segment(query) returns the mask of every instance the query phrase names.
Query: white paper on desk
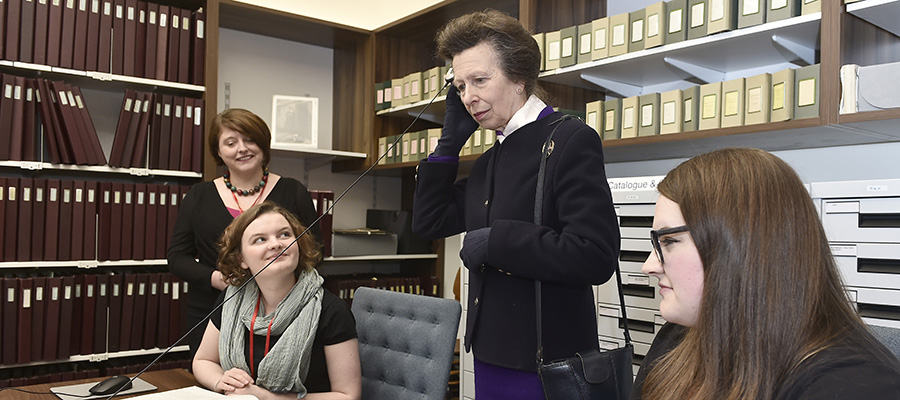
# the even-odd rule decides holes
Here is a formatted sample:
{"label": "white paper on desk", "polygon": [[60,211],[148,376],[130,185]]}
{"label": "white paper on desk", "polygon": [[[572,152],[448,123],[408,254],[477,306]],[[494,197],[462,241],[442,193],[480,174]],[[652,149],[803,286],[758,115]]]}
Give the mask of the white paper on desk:
{"label": "white paper on desk", "polygon": [[202,400],[221,399],[226,398],[230,400],[258,400],[257,397],[250,395],[237,395],[227,396],[195,386],[161,392],[130,398],[133,400]]}

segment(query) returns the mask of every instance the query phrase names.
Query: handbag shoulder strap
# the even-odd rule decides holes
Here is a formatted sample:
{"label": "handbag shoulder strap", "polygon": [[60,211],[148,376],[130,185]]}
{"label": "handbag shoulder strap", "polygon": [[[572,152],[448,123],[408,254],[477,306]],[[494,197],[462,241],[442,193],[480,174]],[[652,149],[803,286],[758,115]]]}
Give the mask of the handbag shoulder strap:
{"label": "handbag shoulder strap", "polygon": [[[546,165],[547,160],[553,151],[554,145],[552,138],[559,126],[567,119],[574,118],[572,115],[564,115],[564,116],[550,123],[550,125],[558,124],[550,133],[544,143],[541,156],[537,178],[534,212],[534,222],[537,226],[542,224],[543,195]],[[539,366],[543,363],[542,328],[542,314],[541,281],[536,279],[535,286],[537,349],[536,358]],[[620,271],[618,263],[615,264],[615,273],[622,317],[624,333],[626,344],[631,344],[631,340],[626,313]]]}

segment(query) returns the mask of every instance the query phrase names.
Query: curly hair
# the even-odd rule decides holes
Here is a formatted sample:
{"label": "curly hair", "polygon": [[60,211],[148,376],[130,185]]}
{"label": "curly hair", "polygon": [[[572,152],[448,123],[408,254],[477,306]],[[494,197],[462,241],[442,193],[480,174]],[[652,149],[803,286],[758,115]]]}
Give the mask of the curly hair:
{"label": "curly hair", "polygon": [[[292,213],[271,201],[266,201],[245,211],[231,222],[226,228],[218,242],[220,248],[217,265],[227,283],[233,286],[240,286],[253,275],[249,270],[241,267],[242,259],[241,239],[246,229],[251,223],[264,214],[273,213],[280,214],[285,217],[295,236],[300,235],[306,228]],[[314,237],[308,234],[299,238],[295,244],[299,250],[300,260],[295,274],[314,268],[321,260],[321,253]]]}
{"label": "curly hair", "polygon": [[537,79],[540,71],[541,53],[535,40],[527,29],[516,19],[505,13],[491,9],[480,12],[475,12],[454,18],[436,33],[437,55],[450,63],[457,54],[483,43],[489,43],[500,59],[500,67],[505,75],[513,82],[523,82],[527,96],[533,94],[543,98],[544,92],[539,88]]}

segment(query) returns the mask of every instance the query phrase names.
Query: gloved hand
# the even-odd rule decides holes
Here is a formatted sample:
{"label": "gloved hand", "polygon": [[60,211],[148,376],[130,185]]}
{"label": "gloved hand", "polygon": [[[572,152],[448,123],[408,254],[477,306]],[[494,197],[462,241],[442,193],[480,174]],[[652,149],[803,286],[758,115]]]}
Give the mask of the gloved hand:
{"label": "gloved hand", "polygon": [[470,269],[477,268],[486,263],[488,258],[488,241],[490,233],[490,226],[472,231],[466,233],[461,251],[460,256],[465,266]]}
{"label": "gloved hand", "polygon": [[466,109],[461,100],[458,89],[451,84],[446,99],[446,110],[442,132],[433,154],[437,156],[458,156],[465,143],[479,125],[471,116]]}

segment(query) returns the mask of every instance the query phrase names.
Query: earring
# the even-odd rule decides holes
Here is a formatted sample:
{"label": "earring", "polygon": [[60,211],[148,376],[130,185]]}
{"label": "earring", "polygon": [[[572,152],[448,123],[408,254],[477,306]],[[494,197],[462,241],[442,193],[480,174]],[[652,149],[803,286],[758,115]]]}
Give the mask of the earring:
{"label": "earring", "polygon": [[516,91],[517,94],[522,94],[523,90],[522,88],[518,88]]}

